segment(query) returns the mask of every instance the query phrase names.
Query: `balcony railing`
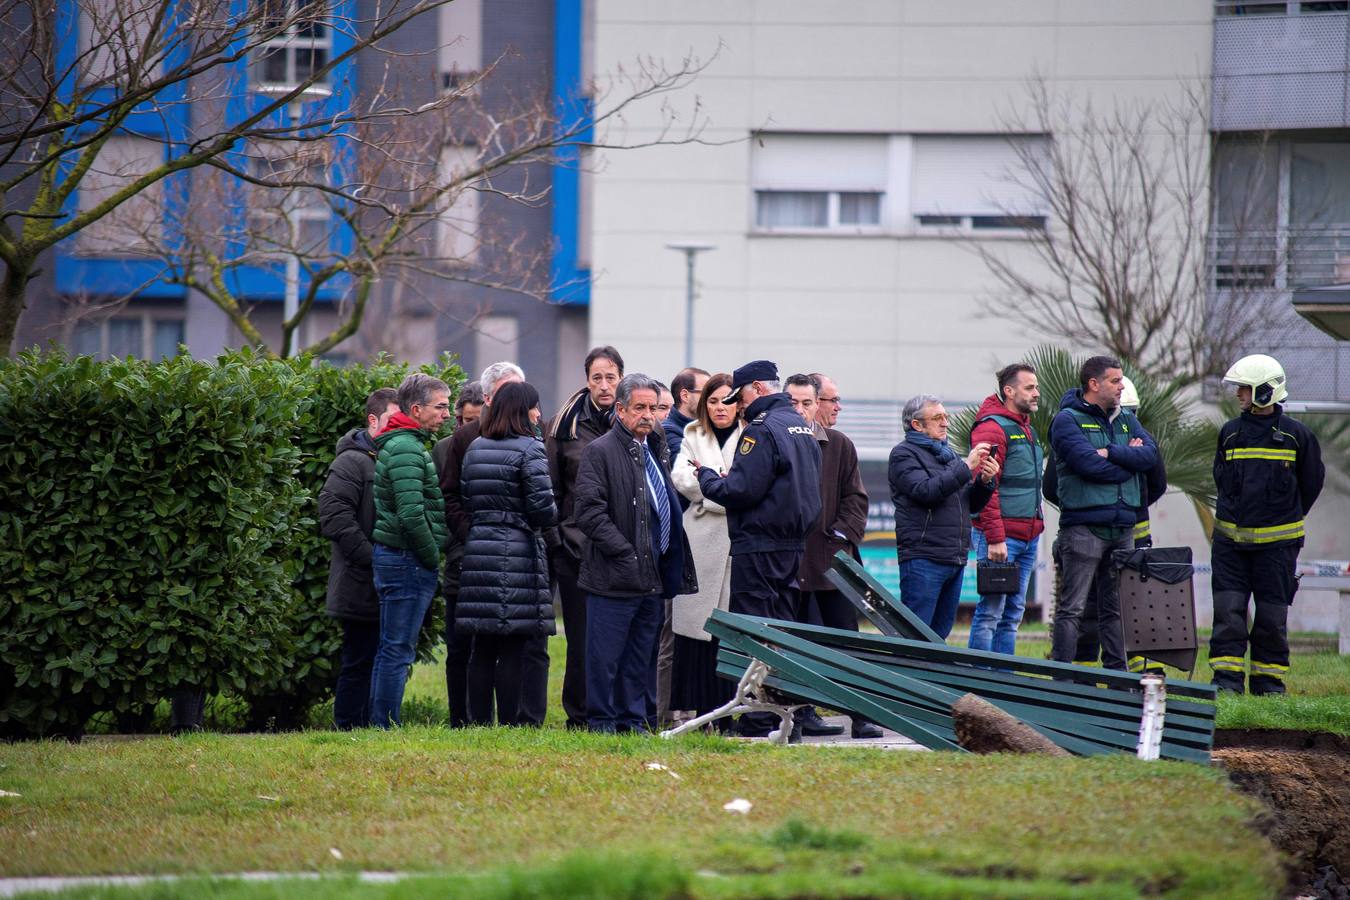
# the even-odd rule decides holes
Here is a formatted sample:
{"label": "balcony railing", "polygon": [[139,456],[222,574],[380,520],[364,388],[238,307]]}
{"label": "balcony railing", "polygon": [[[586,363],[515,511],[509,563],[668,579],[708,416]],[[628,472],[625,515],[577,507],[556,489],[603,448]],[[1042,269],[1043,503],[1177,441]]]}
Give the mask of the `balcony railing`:
{"label": "balcony railing", "polygon": [[1258,230],[1217,229],[1212,233],[1210,259],[1210,283],[1215,289],[1272,288],[1280,290],[1350,283],[1350,224],[1296,227],[1285,230]]}

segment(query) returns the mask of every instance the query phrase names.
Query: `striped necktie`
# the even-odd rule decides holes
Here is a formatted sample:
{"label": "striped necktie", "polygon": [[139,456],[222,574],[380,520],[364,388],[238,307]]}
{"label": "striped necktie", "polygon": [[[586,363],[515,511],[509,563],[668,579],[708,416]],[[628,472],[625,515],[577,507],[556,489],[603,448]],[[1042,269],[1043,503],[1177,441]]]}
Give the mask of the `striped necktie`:
{"label": "striped necktie", "polygon": [[645,463],[646,474],[653,506],[658,518],[660,527],[660,549],[663,554],[669,549],[670,537],[671,515],[669,499],[659,465],[646,447],[640,447]]}

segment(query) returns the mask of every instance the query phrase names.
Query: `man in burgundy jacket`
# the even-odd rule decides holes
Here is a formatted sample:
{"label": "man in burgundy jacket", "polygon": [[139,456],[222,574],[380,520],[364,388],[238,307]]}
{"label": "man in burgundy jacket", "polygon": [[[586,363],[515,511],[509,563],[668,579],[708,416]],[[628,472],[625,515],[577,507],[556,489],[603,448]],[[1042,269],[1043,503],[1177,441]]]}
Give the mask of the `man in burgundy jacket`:
{"label": "man in burgundy jacket", "polygon": [[988,396],[980,407],[970,440],[971,446],[986,441],[1002,467],[996,492],[973,521],[972,543],[979,561],[1009,562],[1019,566],[1019,588],[1016,594],[982,595],[974,613],[968,647],[1014,655],[1016,636],[1024,612],[1027,587],[1036,562],[1039,538],[1044,528],[1041,500],[1043,453],[1029,418],[1039,405],[1039,391],[1035,369],[1026,363],[1010,364],[997,373],[999,394]]}
{"label": "man in burgundy jacket", "polygon": [[[834,429],[842,404],[838,387],[825,374],[813,373],[809,377],[814,393],[813,427],[822,452],[821,475],[822,514],[819,522],[807,537],[799,574],[803,620],[809,623],[856,631],[858,627],[858,611],[825,576],[835,553],[843,550],[856,559],[867,525],[868,497],[862,481],[856,448],[848,437]],[[858,717],[853,717],[851,733],[853,738],[878,738],[884,735],[878,726]],[[792,395],[792,379],[788,380],[788,391]]]}

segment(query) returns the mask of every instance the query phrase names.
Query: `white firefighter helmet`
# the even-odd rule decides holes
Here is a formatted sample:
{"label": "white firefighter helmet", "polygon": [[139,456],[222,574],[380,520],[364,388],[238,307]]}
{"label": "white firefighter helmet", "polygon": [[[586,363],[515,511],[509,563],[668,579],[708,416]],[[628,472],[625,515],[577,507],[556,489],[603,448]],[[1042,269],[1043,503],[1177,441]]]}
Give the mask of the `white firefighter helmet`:
{"label": "white firefighter helmet", "polygon": [[1127,375],[1122,378],[1123,388],[1119,401],[1119,405],[1132,411],[1136,411],[1140,405],[1140,401],[1137,389],[1132,381]]}
{"label": "white firefighter helmet", "polygon": [[1263,408],[1284,401],[1287,397],[1285,372],[1279,362],[1268,355],[1256,354],[1243,357],[1228,370],[1223,379],[1224,383],[1249,386],[1252,390],[1252,403],[1254,407]]}

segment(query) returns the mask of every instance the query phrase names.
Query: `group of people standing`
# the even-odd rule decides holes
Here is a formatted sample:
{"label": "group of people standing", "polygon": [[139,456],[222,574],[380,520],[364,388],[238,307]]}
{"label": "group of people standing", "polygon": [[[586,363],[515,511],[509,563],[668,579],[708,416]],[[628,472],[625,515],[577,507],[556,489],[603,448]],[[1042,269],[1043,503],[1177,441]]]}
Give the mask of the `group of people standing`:
{"label": "group of people standing", "polygon": [[[626,373],[618,350],[602,345],[585,357],[586,383],[543,425],[538,394],[514,362],[495,363],[459,394],[454,434],[425,449],[451,415],[449,386],[423,373],[368,397],[366,426],[343,436],[319,501],[321,530],[334,544],[327,611],[344,622],[344,642],[334,715],[339,728],[398,725],[404,687],[424,619],[439,581],[446,596],[446,673],[451,724],[539,725],[545,717],[555,589],[568,639],[562,699],[568,726],[606,732],[648,730],[670,721],[675,711],[708,712],[731,698],[732,683],[717,676],[717,641],[703,628],[713,609],[857,630],[857,612],[824,575],[837,551],[857,556],[869,509],[854,445],[834,427],[842,404],[835,382],[819,373],[781,378],[773,362],[756,360],[726,374],[685,368],[667,386],[641,373]],[[940,398],[922,393],[904,404],[905,439],[889,454],[888,477],[895,508],[901,600],[943,639],[953,628],[968,555],[1016,566],[1018,590],[980,598],[971,628],[970,647],[1012,654],[1043,525],[1042,496],[1060,506],[1060,528],[1053,553],[1059,573],[1051,657],[1065,662],[1099,654],[1108,668],[1141,668],[1144,660],[1125,660],[1112,553],[1147,540],[1148,508],[1167,487],[1158,446],[1128,407],[1130,387],[1117,360],[1095,356],[1082,366],[1079,387],[1064,394],[1051,428],[1048,460],[1030,421],[1041,400],[1034,367],[1017,363],[997,372],[998,391],[981,404],[964,458],[948,444],[949,418]],[[1246,383],[1244,425],[1228,423],[1215,465],[1220,519],[1215,541],[1215,680],[1227,688],[1246,648],[1245,601],[1254,588],[1259,610],[1251,635],[1253,691],[1281,690],[1288,657],[1281,616],[1267,608],[1292,601],[1292,565],[1302,541],[1302,518],[1321,486],[1321,463],[1312,434],[1279,412],[1283,372],[1277,389]],[[1269,489],[1273,479],[1296,496],[1280,508],[1298,522],[1267,525],[1247,493]],[[795,716],[794,736],[842,732],[806,706]],[[1250,554],[1275,549],[1289,575],[1263,575]],[[777,719],[751,713],[736,725],[743,735],[766,735]],[[1258,459],[1290,472],[1287,486],[1278,472],[1233,466]],[[853,738],[880,737],[876,725],[854,718]],[[1246,594],[1220,585],[1245,576]]]}
{"label": "group of people standing", "polygon": [[[513,362],[490,365],[455,403],[456,430],[428,452],[425,445],[451,415],[448,386],[425,374],[412,375],[396,390],[378,390],[367,400],[367,425],[344,436],[320,497],[320,528],[334,542],[328,613],[343,621],[344,643],[334,711],[338,728],[396,724],[419,632],[438,582],[447,596],[446,668],[451,724],[540,724],[544,720],[555,587],[569,644],[561,698],[568,726],[615,732],[655,728],[678,711],[707,712],[729,699],[732,686],[716,674],[717,643],[703,627],[713,608],[857,629],[856,615],[823,575],[839,548],[855,553],[866,523],[867,504],[853,444],[832,428],[841,404],[835,384],[820,374],[780,380],[774,363],[759,360],[727,374],[685,368],[667,386],[641,373],[626,373],[620,352],[608,346],[592,349],[585,361],[586,384],[543,426],[537,393]],[[811,709],[797,721],[809,733],[838,733]],[[766,734],[772,724],[752,718],[739,726],[744,734]],[[855,737],[880,736],[875,726],[860,720],[852,725]]]}
{"label": "group of people standing", "polygon": [[[822,577],[834,548],[856,548],[866,524],[867,504],[852,443],[832,428],[840,405],[837,389],[825,375],[794,375],[782,383],[773,362],[755,361],[727,374],[686,367],[667,386],[640,373],[625,373],[622,357],[613,347],[597,347],[585,359],[586,385],[568,399],[545,431],[544,441],[560,516],[560,540],[552,558],[568,643],[561,699],[569,726],[602,731],[631,731],[658,727],[677,711],[708,712],[731,698],[732,684],[717,676],[717,642],[703,627],[714,609],[775,617],[857,626],[856,617]],[[797,723],[809,733],[838,733],[843,727],[828,725],[811,709]],[[766,735],[773,724],[751,716],[738,725],[743,735]],[[874,725],[854,722],[855,737],[880,736]]]}
{"label": "group of people standing", "polygon": [[[1056,580],[1051,659],[1139,672],[1162,667],[1140,655],[1125,656],[1116,554],[1152,545],[1149,509],[1168,488],[1161,450],[1135,414],[1141,401],[1118,360],[1099,355],[1083,362],[1077,387],[1064,392],[1051,423],[1047,455],[1030,421],[1041,400],[1035,369],[1028,364],[1013,364],[997,373],[998,391],[980,405],[964,459],[948,445],[948,417],[938,397],[919,395],[904,406],[906,437],[890,454],[889,477],[895,505],[901,600],[943,639],[951,632],[970,549],[980,561],[1015,565],[1018,591],[1005,594],[982,594],[973,614],[969,647],[1012,655],[1025,605],[1025,594],[1044,528],[1042,498],[1059,507],[1059,530],[1052,549]],[[1257,354],[1240,359],[1225,375],[1243,412],[1221,428],[1213,465],[1217,501],[1212,549],[1213,627],[1209,660],[1214,682],[1223,691],[1283,694],[1289,665],[1287,614],[1297,588],[1296,561],[1305,536],[1304,519],[1322,490],[1325,472],[1315,434],[1282,411],[1287,394],[1285,372],[1274,358]]]}

